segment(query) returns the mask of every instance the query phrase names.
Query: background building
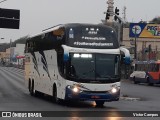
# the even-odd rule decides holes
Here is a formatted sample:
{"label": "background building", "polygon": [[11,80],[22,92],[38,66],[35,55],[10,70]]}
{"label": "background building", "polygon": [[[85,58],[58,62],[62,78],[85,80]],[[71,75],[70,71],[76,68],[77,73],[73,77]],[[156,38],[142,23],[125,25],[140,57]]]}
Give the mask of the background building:
{"label": "background building", "polygon": [[16,44],[16,47],[11,47],[5,50],[5,52],[0,52],[0,60],[1,64],[9,65],[11,63],[15,65],[22,66],[23,66],[24,62],[24,52],[25,44]]}
{"label": "background building", "polygon": [[16,65],[23,65],[24,59],[24,52],[25,44],[16,44],[16,47],[14,47],[14,52],[12,58],[12,63]]}
{"label": "background building", "polygon": [[[137,60],[160,60],[160,39],[158,38],[136,38],[137,48]],[[127,48],[130,50],[133,60],[134,58],[134,53],[135,43],[134,45],[135,41],[135,38],[133,37],[129,37],[129,28],[124,28],[123,31],[123,40],[122,44]]]}

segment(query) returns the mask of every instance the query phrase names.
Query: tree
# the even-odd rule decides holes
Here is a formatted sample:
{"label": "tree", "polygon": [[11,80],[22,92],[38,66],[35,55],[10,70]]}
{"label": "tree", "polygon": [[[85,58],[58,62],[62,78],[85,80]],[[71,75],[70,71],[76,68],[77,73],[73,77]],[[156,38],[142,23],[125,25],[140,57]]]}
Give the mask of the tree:
{"label": "tree", "polygon": [[[22,37],[14,41],[14,43],[12,40],[12,46],[11,44],[12,47],[16,47],[17,42],[18,43],[21,44],[25,44],[26,40],[30,37],[29,36],[26,36]],[[10,48],[10,44],[11,43],[1,43],[0,46],[0,52],[5,52],[6,50],[6,49]]]}
{"label": "tree", "polygon": [[160,17],[156,17],[154,18],[150,21],[151,23],[160,24]]}
{"label": "tree", "polygon": [[25,44],[27,39],[28,39],[29,36],[25,36],[23,37],[22,37],[18,39],[13,42],[12,41],[12,46],[15,47],[17,43],[21,44]]}

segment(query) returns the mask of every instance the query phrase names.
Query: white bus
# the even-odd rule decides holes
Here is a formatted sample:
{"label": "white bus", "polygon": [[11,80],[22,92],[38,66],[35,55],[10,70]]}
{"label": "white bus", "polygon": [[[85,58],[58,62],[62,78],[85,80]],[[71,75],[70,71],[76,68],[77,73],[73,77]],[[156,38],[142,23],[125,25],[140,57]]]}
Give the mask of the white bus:
{"label": "white bus", "polygon": [[[45,30],[39,34],[29,38],[26,43],[25,52],[25,83],[29,90],[31,95],[34,95],[40,92],[52,96],[54,101],[58,102],[60,100],[80,100],[84,101],[86,100],[91,101],[95,101],[97,105],[103,106],[105,101],[118,101],[120,96],[120,75],[121,49],[118,41],[116,32],[110,27],[103,25],[73,23],[69,24],[59,25]],[[123,47],[122,51],[125,51]]]}

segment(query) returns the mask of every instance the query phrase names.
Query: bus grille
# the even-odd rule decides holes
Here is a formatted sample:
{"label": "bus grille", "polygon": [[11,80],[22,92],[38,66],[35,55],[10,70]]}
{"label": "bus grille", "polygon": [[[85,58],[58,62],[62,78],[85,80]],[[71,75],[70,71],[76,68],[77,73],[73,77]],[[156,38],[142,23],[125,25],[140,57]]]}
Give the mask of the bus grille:
{"label": "bus grille", "polygon": [[88,94],[95,93],[108,93],[108,91],[83,91],[83,92]]}

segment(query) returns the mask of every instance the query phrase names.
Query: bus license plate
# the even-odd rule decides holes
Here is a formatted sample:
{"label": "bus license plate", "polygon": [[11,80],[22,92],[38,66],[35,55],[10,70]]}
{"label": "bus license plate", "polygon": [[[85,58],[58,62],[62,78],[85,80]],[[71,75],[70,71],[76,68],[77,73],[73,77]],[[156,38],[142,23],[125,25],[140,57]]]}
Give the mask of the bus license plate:
{"label": "bus license plate", "polygon": [[92,99],[99,99],[101,97],[99,96],[91,96]]}

